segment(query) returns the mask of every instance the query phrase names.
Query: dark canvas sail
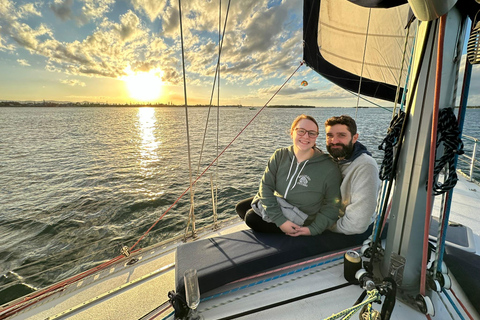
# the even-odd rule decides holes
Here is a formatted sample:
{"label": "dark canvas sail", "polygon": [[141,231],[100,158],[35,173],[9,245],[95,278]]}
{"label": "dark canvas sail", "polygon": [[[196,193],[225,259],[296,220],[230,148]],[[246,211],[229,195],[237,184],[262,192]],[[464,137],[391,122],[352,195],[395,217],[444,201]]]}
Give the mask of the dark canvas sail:
{"label": "dark canvas sail", "polygon": [[407,69],[416,30],[410,29],[405,55],[403,54],[407,35],[406,25],[409,19],[409,5],[403,5],[390,8],[365,8],[345,0],[304,0],[304,59],[307,65],[332,82],[350,91],[358,92],[361,78],[360,94],[394,102],[398,83],[403,87],[405,82]]}

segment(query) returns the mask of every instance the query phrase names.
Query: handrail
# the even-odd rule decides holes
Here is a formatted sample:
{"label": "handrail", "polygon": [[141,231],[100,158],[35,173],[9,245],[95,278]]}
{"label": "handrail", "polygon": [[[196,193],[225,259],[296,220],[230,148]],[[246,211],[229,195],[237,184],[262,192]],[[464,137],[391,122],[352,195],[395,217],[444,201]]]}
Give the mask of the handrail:
{"label": "handrail", "polygon": [[[480,167],[475,165],[479,163],[480,162],[476,158],[477,144],[479,143],[479,139],[471,136],[466,135],[462,135],[462,139],[465,141],[466,140],[470,141],[474,143],[472,152],[471,156],[469,156],[465,154],[461,155],[458,160],[463,161],[461,162],[469,164],[469,174],[463,173],[468,176],[467,177],[469,181],[474,181],[474,169],[476,169],[476,172],[480,172]],[[465,159],[465,158],[469,160],[465,160]]]}

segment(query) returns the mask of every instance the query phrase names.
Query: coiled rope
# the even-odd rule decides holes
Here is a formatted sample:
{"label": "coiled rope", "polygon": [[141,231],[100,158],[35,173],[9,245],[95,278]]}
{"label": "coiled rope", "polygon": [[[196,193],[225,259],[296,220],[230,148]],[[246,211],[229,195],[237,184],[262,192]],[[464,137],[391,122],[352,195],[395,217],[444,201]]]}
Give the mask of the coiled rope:
{"label": "coiled rope", "polygon": [[435,195],[440,195],[452,189],[456,184],[458,180],[455,165],[455,155],[461,155],[464,153],[463,148],[463,143],[460,137],[460,132],[456,118],[451,108],[443,108],[439,113],[438,133],[436,145],[437,150],[441,143],[443,143],[444,151],[444,155],[435,161],[434,174],[434,181],[437,181],[439,174],[443,168],[446,168],[446,177],[443,183],[438,182],[433,184],[433,190]]}
{"label": "coiled rope", "polygon": [[393,151],[394,147],[398,143],[405,117],[405,112],[400,110],[394,117],[391,121],[386,136],[378,148],[381,150],[385,151],[384,159],[383,159],[379,173],[380,180],[385,180],[392,181],[393,179],[392,170],[393,172],[393,158],[394,160]]}

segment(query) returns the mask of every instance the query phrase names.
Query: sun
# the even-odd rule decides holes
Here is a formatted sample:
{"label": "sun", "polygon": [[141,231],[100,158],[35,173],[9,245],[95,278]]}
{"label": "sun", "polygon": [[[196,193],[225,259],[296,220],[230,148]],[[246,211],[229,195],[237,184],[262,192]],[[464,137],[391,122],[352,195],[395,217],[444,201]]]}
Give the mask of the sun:
{"label": "sun", "polygon": [[162,84],[163,86],[162,77],[162,72],[159,68],[153,69],[147,72],[132,71],[130,65],[124,70],[127,76],[122,76],[121,78],[125,83],[129,92],[130,97],[138,101],[147,102],[152,102],[156,100],[161,96],[162,92]]}

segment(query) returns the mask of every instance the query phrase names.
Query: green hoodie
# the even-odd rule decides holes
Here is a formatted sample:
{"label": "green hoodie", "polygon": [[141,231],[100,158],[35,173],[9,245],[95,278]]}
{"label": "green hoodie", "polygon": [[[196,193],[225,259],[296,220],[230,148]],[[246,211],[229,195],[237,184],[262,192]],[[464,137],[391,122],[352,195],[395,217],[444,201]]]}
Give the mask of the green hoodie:
{"label": "green hoodie", "polygon": [[337,165],[329,155],[316,148],[313,157],[297,164],[293,146],[277,149],[271,157],[264,172],[255,200],[260,200],[266,214],[278,227],[288,220],[282,213],[275,197],[279,196],[284,198],[289,203],[295,206],[309,216],[303,225],[308,226],[311,234],[316,235],[321,233],[336,222],[341,206],[340,195],[341,173]]}

